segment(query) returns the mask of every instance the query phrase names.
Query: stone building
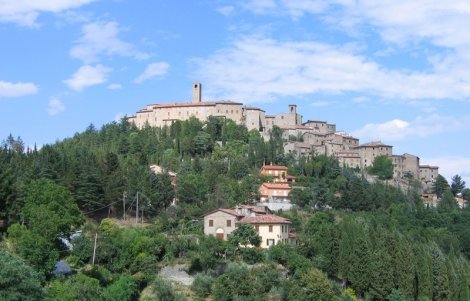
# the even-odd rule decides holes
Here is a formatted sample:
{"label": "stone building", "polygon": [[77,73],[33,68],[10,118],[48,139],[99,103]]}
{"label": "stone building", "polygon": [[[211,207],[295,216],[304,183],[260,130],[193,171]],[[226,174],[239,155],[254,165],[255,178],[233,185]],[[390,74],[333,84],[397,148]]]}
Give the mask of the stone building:
{"label": "stone building", "polygon": [[424,165],[420,165],[419,168],[419,178],[423,184],[425,191],[428,190],[432,189],[432,187],[438,175],[438,167],[436,166]]}
{"label": "stone building", "polygon": [[221,239],[227,240],[230,235],[236,228],[240,224],[251,224],[258,233],[261,238],[261,243],[258,247],[266,249],[279,243],[296,243],[295,233],[291,227],[291,222],[287,219],[273,214],[266,208],[255,206],[248,206],[244,205],[229,209],[219,208],[204,215],[204,234],[216,236]]}
{"label": "stone building", "polygon": [[392,157],[392,146],[384,144],[379,141],[374,141],[372,142],[366,143],[353,148],[359,155],[361,159],[361,168],[365,168],[372,165],[374,159],[378,156],[385,156]]}
{"label": "stone building", "polygon": [[438,174],[438,167],[425,165],[420,166],[419,157],[410,154],[396,155],[391,154],[393,147],[379,141],[375,141],[359,145],[359,139],[337,130],[336,125],[326,121],[316,120],[308,120],[302,124],[302,115],[298,114],[296,104],[287,105],[289,111],[267,116],[265,111],[257,107],[243,105],[243,103],[228,100],[208,101],[203,101],[202,92],[202,87],[200,83],[193,83],[192,88],[192,102],[186,102],[151,104],[140,110],[133,116],[128,117],[129,121],[135,123],[140,129],[146,125],[158,127],[169,126],[177,120],[185,120],[194,117],[204,122],[211,116],[232,120],[238,124],[246,126],[248,130],[258,130],[265,140],[269,140],[270,132],[274,126],[278,126],[282,131],[285,152],[299,156],[303,155],[308,156],[314,154],[332,156],[338,159],[341,165],[361,169],[369,167],[377,156],[385,155],[392,159],[394,170],[394,178],[401,179],[408,175],[413,175],[413,177],[422,181],[425,189],[430,189]]}
{"label": "stone building", "polygon": [[296,105],[288,105],[289,113],[281,113],[269,116],[265,116],[265,111],[259,108],[250,106],[244,106],[243,103],[228,100],[208,101],[202,101],[202,85],[196,82],[192,87],[192,102],[182,102],[158,104],[151,104],[140,110],[133,116],[128,117],[129,121],[135,123],[137,127],[141,128],[147,125],[157,127],[169,126],[174,122],[178,120],[182,121],[194,117],[204,122],[211,116],[234,120],[235,123],[245,125],[248,130],[256,130],[265,133],[275,125],[278,126],[301,125],[302,120],[302,116],[297,113]]}

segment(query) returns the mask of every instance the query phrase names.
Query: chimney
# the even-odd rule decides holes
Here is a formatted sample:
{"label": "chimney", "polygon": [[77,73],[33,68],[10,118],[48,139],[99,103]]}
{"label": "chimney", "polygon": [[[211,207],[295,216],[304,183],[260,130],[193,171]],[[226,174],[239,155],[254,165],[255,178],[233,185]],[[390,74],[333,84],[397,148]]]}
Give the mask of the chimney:
{"label": "chimney", "polygon": [[202,88],[200,83],[193,83],[192,90],[192,102],[195,103],[200,103],[201,101],[201,88]]}

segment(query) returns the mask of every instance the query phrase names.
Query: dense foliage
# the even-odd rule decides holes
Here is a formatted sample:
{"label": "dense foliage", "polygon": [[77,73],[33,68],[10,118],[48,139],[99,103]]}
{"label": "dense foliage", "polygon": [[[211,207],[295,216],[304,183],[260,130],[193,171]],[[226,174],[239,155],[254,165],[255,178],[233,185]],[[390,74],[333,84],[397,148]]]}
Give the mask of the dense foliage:
{"label": "dense foliage", "polygon": [[[202,299],[210,297],[214,300],[301,300],[342,301],[358,299],[400,301],[410,300],[455,301],[469,300],[470,209],[459,209],[454,196],[463,196],[468,202],[470,191],[460,177],[453,177],[451,186],[440,174],[433,189],[441,198],[438,208],[426,208],[420,200],[418,188],[411,185],[407,192],[379,181],[371,182],[356,170],[342,169],[335,158],[313,154],[299,157],[292,153],[284,154],[281,129],[274,127],[267,142],[259,134],[229,120],[212,117],[205,124],[193,118],[164,128],[145,127],[140,130],[125,120],[103,126],[99,131],[92,124],[82,133],[39,149],[25,149],[20,138],[7,137],[0,149],[0,226],[3,233],[0,245],[0,294],[2,300],[136,300],[142,298],[168,300]],[[228,207],[256,200],[259,186],[266,179],[259,175],[259,168],[266,162],[288,165],[288,173],[297,177],[290,196],[297,209],[279,214],[290,219],[297,232],[298,245],[279,244],[266,251],[241,246],[259,244],[259,237],[253,227],[242,224],[227,242],[203,235],[201,215],[217,207]],[[185,264],[195,277],[193,285],[185,290],[157,276],[159,268],[176,262]],[[382,179],[390,178],[390,161],[378,157],[370,171]],[[177,173],[176,189],[169,173],[155,174],[148,168],[153,163]],[[53,274],[53,270],[59,260],[67,262],[74,272],[64,275]],[[142,226],[133,225],[136,221],[146,223]],[[140,211],[135,219],[138,199]],[[170,206],[176,197],[178,206]],[[67,241],[71,242],[73,249],[67,248]]]}

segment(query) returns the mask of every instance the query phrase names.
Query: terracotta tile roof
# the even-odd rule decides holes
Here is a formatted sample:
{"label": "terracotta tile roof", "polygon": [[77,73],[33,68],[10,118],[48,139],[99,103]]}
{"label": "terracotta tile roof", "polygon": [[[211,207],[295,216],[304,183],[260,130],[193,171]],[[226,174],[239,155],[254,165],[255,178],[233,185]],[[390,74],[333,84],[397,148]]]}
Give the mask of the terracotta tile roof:
{"label": "terracotta tile roof", "polygon": [[205,216],[209,215],[218,211],[221,211],[228,214],[238,217],[241,215],[236,212],[236,211],[232,209],[231,209],[220,208],[216,209],[205,214],[202,216]]}
{"label": "terracotta tile roof", "polygon": [[261,167],[261,170],[286,170],[289,169],[285,166],[271,165],[270,165],[265,165]]}
{"label": "terracotta tile roof", "polygon": [[291,188],[289,184],[285,183],[276,183],[267,182],[262,184],[262,186],[264,186],[269,189],[278,189],[291,190]]}
{"label": "terracotta tile roof", "polygon": [[219,100],[221,101],[206,101],[195,103],[191,102],[171,103],[161,104],[157,104],[152,107],[154,109],[162,108],[183,107],[193,107],[210,106],[214,106],[217,104],[238,105],[242,105],[242,103],[231,101]]}
{"label": "terracotta tile roof", "polygon": [[242,218],[239,222],[239,223],[260,224],[291,224],[290,220],[287,219],[279,216],[273,215],[259,215],[257,216],[246,216]]}

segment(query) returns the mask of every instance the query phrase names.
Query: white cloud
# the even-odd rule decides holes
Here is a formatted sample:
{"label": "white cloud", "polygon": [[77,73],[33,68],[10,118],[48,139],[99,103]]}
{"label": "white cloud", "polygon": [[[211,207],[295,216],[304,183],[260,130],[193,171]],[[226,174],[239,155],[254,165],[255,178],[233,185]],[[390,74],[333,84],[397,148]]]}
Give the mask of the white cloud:
{"label": "white cloud", "polygon": [[255,13],[263,14],[265,13],[272,12],[277,9],[277,5],[276,0],[246,0],[248,1],[241,2],[241,6],[245,9],[252,11]]}
{"label": "white cloud", "polygon": [[312,41],[284,42],[266,38],[244,37],[234,41],[232,46],[218,51],[206,58],[194,60],[197,66],[194,76],[199,80],[203,80],[213,91],[207,92],[242,99],[250,99],[258,101],[268,101],[281,96],[298,96],[321,92],[328,93],[358,92],[390,99],[412,101],[426,99],[464,99],[470,97],[470,78],[464,75],[464,69],[457,73],[446,71],[423,72],[415,71],[399,71],[386,68],[360,54],[356,54],[354,49]]}
{"label": "white cloud", "polygon": [[421,164],[425,164],[439,166],[439,173],[446,177],[450,185],[451,179],[454,175],[460,175],[466,183],[466,187],[470,187],[470,157],[460,156],[443,156],[441,157],[437,157],[421,158],[420,160]]}
{"label": "white cloud", "polygon": [[5,97],[18,97],[27,95],[36,94],[38,90],[38,86],[32,83],[25,83],[21,82],[15,83],[10,82],[0,81],[0,98]]}
{"label": "white cloud", "polygon": [[28,0],[0,0],[0,22],[12,22],[22,26],[35,27],[39,25],[35,22],[40,13],[45,12],[57,13],[63,11],[76,8],[94,1],[96,0]]}
{"label": "white cloud", "polygon": [[352,99],[353,103],[360,104],[366,103],[370,101],[370,99],[366,97],[362,96],[357,96],[359,97],[355,97]]}
{"label": "white cloud", "polygon": [[65,111],[65,107],[61,100],[57,97],[51,97],[49,100],[48,107],[47,111],[50,116],[54,116]]}
{"label": "white cloud", "polygon": [[100,55],[104,55],[109,56],[116,55],[132,57],[139,60],[147,59],[151,56],[146,53],[138,51],[132,44],[125,42],[118,37],[119,34],[122,30],[116,22],[96,22],[87,24],[82,27],[83,36],[77,41],[75,46],[71,48],[70,55],[75,58],[79,59],[88,64],[97,61]]}
{"label": "white cloud", "polygon": [[135,79],[134,82],[139,84],[145,81],[146,80],[156,77],[160,77],[164,76],[167,72],[169,67],[169,64],[165,62],[159,62],[155,63],[152,63],[147,66],[144,72]]}
{"label": "white cloud", "polygon": [[223,15],[225,16],[229,16],[233,14],[235,9],[233,6],[223,6],[225,7],[218,8],[217,11]]}
{"label": "white cloud", "polygon": [[112,71],[112,69],[99,64],[95,66],[85,65],[81,67],[74,73],[70,79],[64,80],[64,83],[71,89],[76,91],[80,91],[87,87],[103,83],[107,81],[107,77],[108,73]]}
{"label": "white cloud", "polygon": [[112,90],[121,89],[122,87],[122,85],[121,84],[113,83],[111,85],[110,83],[107,87],[107,88]]}
{"label": "white cloud", "polygon": [[[360,37],[366,30],[366,37],[371,35],[370,32],[375,32],[386,42],[379,51],[389,52],[396,48],[419,49],[424,52],[417,55],[425,55],[429,65],[417,72],[416,66],[410,66],[416,71],[409,71],[383,67],[375,62],[365,58],[367,48],[362,50],[364,56],[347,51],[361,62],[359,67],[369,67],[377,70],[369,70],[370,74],[365,74],[363,69],[359,69],[359,78],[364,80],[362,87],[353,82],[354,89],[346,89],[339,87],[341,91],[360,91],[368,95],[373,94],[389,98],[410,99],[470,99],[470,81],[467,76],[470,65],[470,30],[470,2],[463,0],[438,1],[420,0],[409,1],[403,0],[385,0],[381,1],[359,0],[355,1],[349,0],[247,0],[238,5],[255,13],[267,13],[277,15],[286,15],[297,19],[309,13],[317,16],[331,28],[342,29],[347,33],[353,33],[355,38]],[[339,66],[325,64],[325,68],[339,71]],[[433,105],[422,108],[429,112],[433,111]],[[339,85],[331,86],[330,92],[334,92]],[[363,78],[374,75],[378,77]],[[346,65],[344,71],[348,70]],[[349,79],[346,84],[351,83]]]}
{"label": "white cloud", "polygon": [[361,139],[370,140],[377,140],[394,141],[417,137],[421,138],[442,133],[465,129],[468,125],[469,117],[460,119],[434,114],[424,118],[422,117],[418,117],[411,121],[396,119],[381,123],[376,124],[370,123],[359,129],[352,132],[352,135]]}

